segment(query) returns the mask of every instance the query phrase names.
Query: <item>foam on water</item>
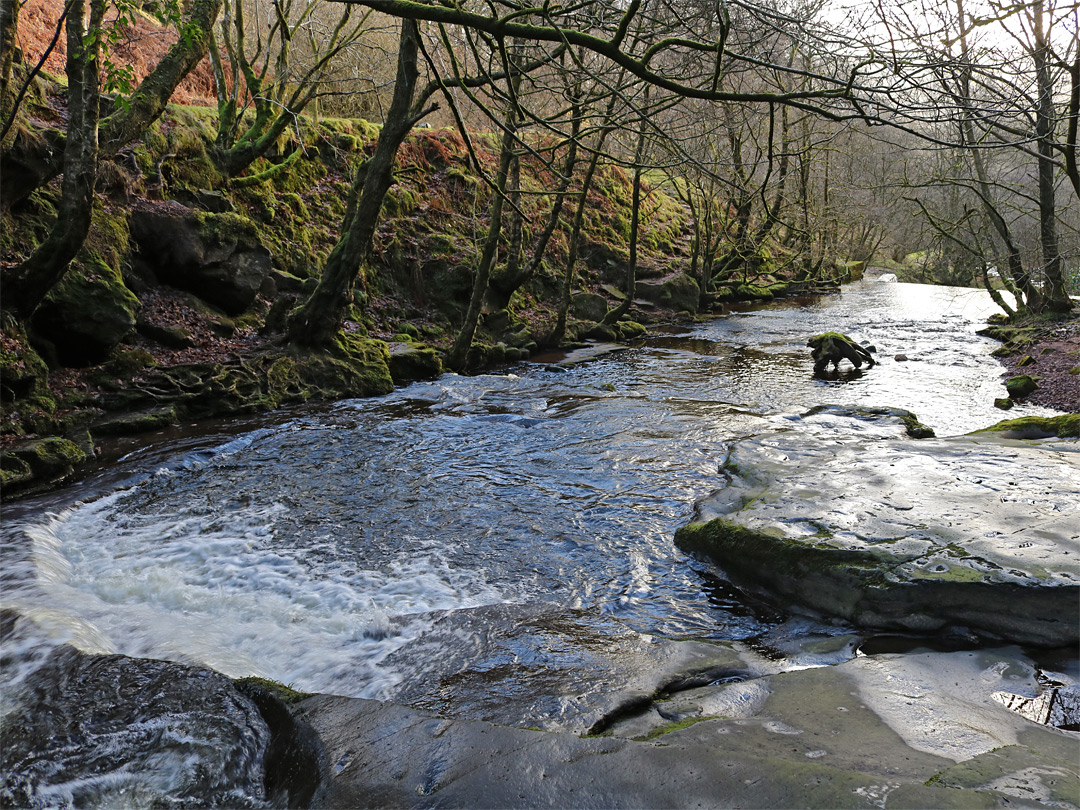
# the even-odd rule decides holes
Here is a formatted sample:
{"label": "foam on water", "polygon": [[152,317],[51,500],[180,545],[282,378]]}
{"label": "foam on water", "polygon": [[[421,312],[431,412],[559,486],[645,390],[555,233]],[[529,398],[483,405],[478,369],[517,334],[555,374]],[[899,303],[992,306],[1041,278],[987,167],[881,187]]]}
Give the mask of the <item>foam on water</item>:
{"label": "foam on water", "polygon": [[[484,581],[483,570],[454,568],[438,546],[415,539],[408,543],[416,551],[375,571],[343,560],[317,544],[300,549],[276,542],[277,523],[289,510],[279,503],[209,511],[135,510],[127,508],[140,489],[136,487],[48,516],[44,522],[24,528],[32,543],[34,578],[13,589],[4,602],[38,623],[54,643],[67,642],[87,652],[108,652],[205,664],[232,677],[258,675],[294,685],[297,689],[384,698],[397,682],[397,674],[380,666],[387,655],[423,634],[437,612],[502,602],[502,595]],[[8,671],[8,678],[21,679],[27,673]],[[327,535],[320,544],[331,547],[335,541]],[[63,614],[49,606],[64,605]],[[177,472],[158,472],[157,479]]]}

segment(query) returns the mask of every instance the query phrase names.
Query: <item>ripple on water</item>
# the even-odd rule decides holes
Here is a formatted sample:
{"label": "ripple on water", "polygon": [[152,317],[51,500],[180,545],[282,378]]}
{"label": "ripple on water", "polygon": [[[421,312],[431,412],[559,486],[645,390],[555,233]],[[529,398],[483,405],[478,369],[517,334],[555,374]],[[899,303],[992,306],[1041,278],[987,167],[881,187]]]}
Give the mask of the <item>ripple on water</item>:
{"label": "ripple on water", "polygon": [[[522,679],[581,665],[572,689],[586,702],[610,682],[602,667],[586,666],[592,646],[619,635],[741,639],[767,634],[784,619],[730,591],[716,573],[673,548],[672,534],[691,517],[694,502],[720,485],[719,467],[737,438],[784,427],[774,415],[825,403],[906,407],[944,436],[997,422],[998,365],[974,330],[992,309],[983,293],[869,283],[831,297],[776,304],[676,330],[555,374],[524,364],[513,373],[455,377],[414,384],[387,397],[298,412],[287,421],[203,446],[187,445],[116,490],[61,509],[52,515],[21,515],[27,525],[3,556],[21,561],[3,603],[36,619],[45,645],[69,640],[81,649],[204,663],[232,676],[262,675],[309,691],[454,703],[456,684],[487,682],[506,706],[529,692]],[[815,380],[805,342],[809,333],[840,330],[877,346],[880,363],[868,371]],[[20,667],[5,667],[4,680],[18,682],[36,665],[31,644]],[[558,632],[536,629],[534,613],[555,616]],[[149,459],[136,452],[127,463],[134,469]],[[915,358],[907,364],[890,360],[897,351]]]}

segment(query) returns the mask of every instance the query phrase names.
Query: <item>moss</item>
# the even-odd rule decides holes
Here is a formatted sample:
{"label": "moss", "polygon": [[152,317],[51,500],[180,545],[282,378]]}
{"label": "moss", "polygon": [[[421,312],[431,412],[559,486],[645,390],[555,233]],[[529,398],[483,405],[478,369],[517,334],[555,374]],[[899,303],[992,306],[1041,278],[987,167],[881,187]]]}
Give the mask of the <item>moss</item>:
{"label": "moss", "polygon": [[313,696],[314,693],[301,692],[274,680],[255,676],[237,679],[237,684],[244,686],[256,688],[270,693],[283,703],[287,704],[293,704]]}
{"label": "moss", "polygon": [[121,378],[130,377],[136,373],[157,364],[153,355],[144,349],[138,348],[117,350],[105,366],[108,373]]}
{"label": "moss", "polygon": [[0,468],[3,472],[2,481],[6,495],[14,487],[25,489],[38,482],[59,482],[70,476],[78,465],[82,464],[87,458],[85,451],[68,438],[49,437],[27,442],[0,453]]}
{"label": "moss", "polygon": [[0,326],[0,402],[9,403],[32,397],[48,396],[47,384],[48,369],[45,363],[29,343],[24,327],[10,316],[4,314]]}
{"label": "moss", "polygon": [[1064,414],[1053,417],[1032,416],[1002,421],[982,430],[976,431],[972,435],[991,433],[1006,434],[1014,438],[1046,438],[1050,437],[1065,438],[1080,438],[1080,414]]}
{"label": "moss", "polygon": [[342,333],[329,350],[297,356],[300,380],[315,391],[329,398],[349,396],[368,396],[389,393],[394,386],[389,367],[389,352],[385,342]]}
{"label": "moss", "polygon": [[705,716],[694,716],[659,726],[650,730],[647,734],[632,738],[635,742],[648,742],[670,733],[688,728],[696,724],[713,718]]}
{"label": "moss", "polygon": [[928,426],[920,422],[915,415],[910,413],[901,417],[907,433],[911,438],[919,439],[934,438],[936,434],[934,430]]}
{"label": "moss", "polygon": [[1008,394],[1011,399],[1021,399],[1033,393],[1038,387],[1036,379],[1029,375],[1019,375],[1006,380],[1005,386]]}
{"label": "moss", "polygon": [[391,217],[403,216],[413,212],[418,206],[420,202],[420,196],[418,192],[401,184],[395,184],[388,190],[383,202],[382,212],[384,216]]}
{"label": "moss", "polygon": [[751,284],[739,284],[735,289],[735,297],[748,300],[771,300],[773,295],[769,288]]}

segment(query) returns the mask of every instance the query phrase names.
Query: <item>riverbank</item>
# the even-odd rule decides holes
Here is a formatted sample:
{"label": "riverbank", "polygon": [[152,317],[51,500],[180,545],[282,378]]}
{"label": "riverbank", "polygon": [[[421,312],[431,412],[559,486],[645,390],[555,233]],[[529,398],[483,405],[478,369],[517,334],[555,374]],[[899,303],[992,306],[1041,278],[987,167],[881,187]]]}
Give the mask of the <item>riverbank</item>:
{"label": "riverbank", "polygon": [[[130,152],[103,164],[90,234],[66,274],[26,323],[5,315],[0,332],[0,494],[6,498],[70,482],[94,455],[102,436],[136,434],[216,416],[266,411],[288,404],[387,393],[395,384],[440,375],[469,308],[492,192],[485,178],[499,161],[496,138],[476,132],[471,149],[454,129],[417,129],[398,152],[399,173],[384,202],[372,257],[359,277],[336,344],[313,352],[294,345],[287,336],[290,313],[313,292],[337,239],[355,172],[372,154],[380,129],[367,121],[347,119],[306,120],[301,135],[252,167],[256,181],[223,177],[214,165],[215,108],[173,105]],[[762,257],[703,283],[692,250],[694,218],[662,179],[645,188],[650,204],[641,212],[633,302],[624,308],[631,224],[632,176],[620,166],[601,163],[592,178],[574,251],[567,215],[554,230],[542,261],[525,273],[503,246],[467,357],[454,368],[467,373],[523,360],[542,349],[576,346],[587,340],[617,341],[639,336],[651,325],[689,319],[727,301],[767,300],[796,292],[832,290],[861,271],[843,262],[830,263],[811,279],[795,280],[796,265],[779,256]],[[15,268],[45,239],[56,216],[60,188],[54,183],[0,211],[0,267]],[[552,202],[553,175],[541,160],[521,159],[522,233],[544,221]],[[41,94],[43,111],[61,109],[62,87],[45,79]],[[572,264],[571,295],[564,296],[568,264]]]}
{"label": "riverbank", "polygon": [[1069,413],[1080,413],[1080,315],[1065,320],[1048,323],[1027,322],[1015,325],[1018,329],[1017,337],[1005,345],[1008,355],[1001,357],[1007,376],[1029,375],[1035,378],[1038,387],[1025,398],[1025,402]]}

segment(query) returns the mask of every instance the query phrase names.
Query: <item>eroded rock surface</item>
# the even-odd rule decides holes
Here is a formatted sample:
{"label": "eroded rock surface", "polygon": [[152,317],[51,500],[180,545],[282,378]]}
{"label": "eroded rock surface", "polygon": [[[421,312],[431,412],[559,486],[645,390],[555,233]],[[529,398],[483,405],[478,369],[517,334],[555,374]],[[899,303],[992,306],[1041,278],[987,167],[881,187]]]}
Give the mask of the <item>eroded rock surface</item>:
{"label": "eroded rock surface", "polygon": [[[316,729],[326,747],[327,807],[688,807],[933,807],[1080,806],[1080,771],[1075,762],[1077,736],[1035,725],[997,704],[989,695],[994,687],[1034,690],[1033,668],[1012,650],[863,657],[842,665],[781,673],[744,682],[708,684],[644,708],[612,729],[613,736],[591,737],[509,728],[476,721],[447,719],[390,704],[323,695],[297,704],[297,715]],[[669,720],[677,706],[688,711],[695,705],[694,715]]]}
{"label": "eroded rock surface", "polygon": [[737,444],[725,465],[730,484],[699,504],[697,522],[680,530],[675,540],[684,548],[714,560],[737,585],[783,604],[841,618],[865,627],[931,632],[958,626],[985,637],[1046,646],[1077,644],[1080,594],[1080,443],[1074,440],[1016,440],[991,433],[915,442],[901,437],[902,418],[841,408],[829,408],[787,418],[776,430]]}

